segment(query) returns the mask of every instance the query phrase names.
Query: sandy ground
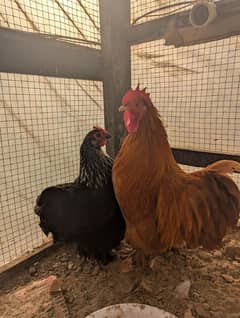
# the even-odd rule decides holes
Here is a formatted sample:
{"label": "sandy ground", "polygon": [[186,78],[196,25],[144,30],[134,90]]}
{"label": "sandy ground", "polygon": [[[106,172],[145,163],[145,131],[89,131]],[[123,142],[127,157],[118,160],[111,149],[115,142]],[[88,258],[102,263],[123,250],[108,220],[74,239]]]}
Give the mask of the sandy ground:
{"label": "sandy ground", "polygon": [[[62,291],[71,318],[83,318],[88,314],[108,305],[127,302],[134,302],[147,304],[159,307],[176,315],[180,318],[202,317],[229,318],[240,318],[240,232],[238,227],[231,235],[227,236],[221,249],[210,253],[201,249],[172,251],[153,259],[150,263],[150,268],[143,270],[139,268],[133,268],[129,271],[128,263],[129,257],[124,259],[125,256],[130,254],[132,250],[124,246],[118,253],[118,259],[104,267],[97,264],[92,260],[84,260],[77,255],[74,246],[61,246],[50,251],[48,255],[17,268],[9,275],[3,275],[0,279],[1,291],[0,316],[4,318],[4,297],[30,282],[51,275],[55,275],[63,281]],[[17,317],[30,317],[26,315]]]}

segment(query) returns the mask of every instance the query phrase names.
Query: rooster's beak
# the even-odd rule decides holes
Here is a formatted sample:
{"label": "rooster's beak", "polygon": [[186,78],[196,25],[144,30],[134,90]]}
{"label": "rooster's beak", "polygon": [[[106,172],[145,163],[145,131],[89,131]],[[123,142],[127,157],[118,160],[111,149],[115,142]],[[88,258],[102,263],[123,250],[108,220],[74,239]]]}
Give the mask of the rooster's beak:
{"label": "rooster's beak", "polygon": [[123,105],[121,105],[118,110],[120,111],[118,112],[122,112],[126,111],[127,107]]}

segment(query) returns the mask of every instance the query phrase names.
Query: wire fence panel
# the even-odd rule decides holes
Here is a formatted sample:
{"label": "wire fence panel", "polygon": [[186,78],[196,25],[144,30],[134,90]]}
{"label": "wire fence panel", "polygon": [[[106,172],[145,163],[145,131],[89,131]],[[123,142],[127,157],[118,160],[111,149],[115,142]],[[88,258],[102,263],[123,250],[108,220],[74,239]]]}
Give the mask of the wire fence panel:
{"label": "wire fence panel", "polygon": [[[179,48],[167,47],[162,40],[137,45],[132,48],[132,81],[133,87],[140,83],[142,87],[147,86],[155,106],[159,108],[160,114],[167,129],[171,146],[176,148],[217,153],[240,155],[240,105],[240,37],[234,37],[223,40],[189,47]],[[240,178],[236,177],[239,183]]]}
{"label": "wire fence panel", "polygon": [[2,26],[24,31],[42,33],[62,37],[66,40],[70,41],[79,42],[86,41],[86,45],[90,46],[100,44],[100,33],[99,10],[99,0],[48,0],[0,0],[0,26]]}
{"label": "wire fence panel", "polygon": [[239,81],[240,71],[240,37],[233,37],[224,40],[182,48],[176,48],[165,46],[163,41],[155,41],[132,47],[132,60],[133,84],[140,82],[143,86],[147,86],[155,103],[158,107],[168,129],[171,145],[178,148],[229,154],[240,154],[240,148],[240,114],[239,110],[240,100],[240,85]]}
{"label": "wire fence panel", "polygon": [[47,186],[73,181],[79,171],[79,148],[85,134],[95,125],[104,126],[103,102],[102,83],[95,82],[35,76],[0,73],[0,107],[1,137],[0,168],[1,174],[0,183],[1,205],[0,232],[0,266],[9,262],[40,245],[45,241],[38,225],[38,217],[34,214],[33,209],[37,195]]}
{"label": "wire fence panel", "polygon": [[[132,87],[139,83],[143,87],[147,86],[154,103],[158,108],[161,116],[167,129],[171,146],[176,148],[217,153],[240,155],[240,81],[240,36],[235,36],[226,39],[192,46],[176,48],[164,45],[164,40],[154,41],[137,45],[132,47]],[[132,23],[141,23],[157,17],[145,14],[162,6],[168,6],[176,3],[176,1],[157,1],[145,0],[139,1],[131,0]],[[159,11],[163,15],[171,13],[172,7]],[[240,184],[240,176],[234,176],[235,180]]]}
{"label": "wire fence panel", "polygon": [[132,24],[138,24],[156,19],[165,16],[181,12],[181,11],[188,10],[192,6],[194,1],[190,0],[131,0],[131,20]]}
{"label": "wire fence panel", "polygon": [[[43,243],[45,239],[38,226],[38,219],[32,210],[37,196],[46,186],[72,181],[79,173],[79,147],[85,134],[95,125],[104,126],[103,97],[102,83],[80,80],[0,73],[0,121],[1,125],[0,178],[1,213],[0,224],[0,266],[6,264]],[[222,40],[188,47],[176,48],[165,46],[163,40],[146,43],[132,47],[132,85],[140,83],[142,87],[147,86],[154,103],[159,109],[162,118],[167,129],[171,146],[176,148],[236,155],[240,155],[240,37],[237,36]],[[43,33],[44,35],[93,47],[100,47],[99,5],[98,0],[0,0],[0,26],[28,32]],[[137,24],[189,8],[189,1],[182,1],[183,5],[176,5],[179,0],[131,0],[131,23]],[[235,180],[240,184],[240,176],[234,176]],[[190,172],[195,167],[183,167]]]}

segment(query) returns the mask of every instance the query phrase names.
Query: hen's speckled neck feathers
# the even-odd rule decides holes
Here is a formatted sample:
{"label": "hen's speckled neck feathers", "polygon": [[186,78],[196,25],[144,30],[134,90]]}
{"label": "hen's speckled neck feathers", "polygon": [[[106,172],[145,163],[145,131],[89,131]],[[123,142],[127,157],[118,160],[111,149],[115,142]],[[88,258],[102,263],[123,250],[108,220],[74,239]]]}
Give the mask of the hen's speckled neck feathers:
{"label": "hen's speckled neck feathers", "polygon": [[111,182],[112,169],[113,161],[110,157],[104,154],[100,147],[95,147],[91,142],[91,136],[85,137],[85,139],[80,149],[80,172],[79,176],[75,182],[79,184],[83,184],[90,188],[96,189],[100,189],[110,181]]}

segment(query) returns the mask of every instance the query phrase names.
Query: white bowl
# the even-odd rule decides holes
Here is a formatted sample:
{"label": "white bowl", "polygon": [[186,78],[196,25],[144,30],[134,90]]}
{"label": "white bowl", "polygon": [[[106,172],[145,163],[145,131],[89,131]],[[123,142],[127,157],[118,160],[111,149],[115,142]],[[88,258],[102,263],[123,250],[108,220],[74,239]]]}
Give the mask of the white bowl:
{"label": "white bowl", "polygon": [[106,307],[99,310],[91,314],[84,318],[144,318],[177,318],[176,316],[160,309],[159,308],[143,304],[133,303],[127,303],[123,304],[118,304]]}

